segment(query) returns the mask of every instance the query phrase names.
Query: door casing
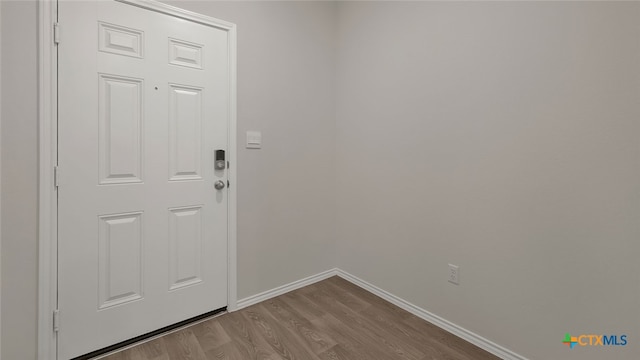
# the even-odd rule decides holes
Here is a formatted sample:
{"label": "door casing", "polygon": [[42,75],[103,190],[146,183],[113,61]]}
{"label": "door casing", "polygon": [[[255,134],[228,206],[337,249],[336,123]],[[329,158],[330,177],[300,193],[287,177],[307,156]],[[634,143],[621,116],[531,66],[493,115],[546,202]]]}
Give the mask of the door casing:
{"label": "door casing", "polygon": [[[57,163],[57,55],[55,26],[57,22],[58,7],[56,0],[38,0],[38,121],[39,143],[38,244],[38,305],[37,354],[39,360],[57,359],[56,333],[54,329],[54,312],[57,308],[57,193],[55,167]],[[152,11],[163,13],[227,31],[229,48],[230,85],[228,140],[230,165],[228,175],[229,182],[228,195],[228,282],[228,311],[234,311],[237,307],[237,272],[236,267],[237,203],[237,74],[236,66],[237,38],[235,24],[185,10],[151,0],[113,0]],[[63,34],[64,24],[60,24],[59,34]]]}

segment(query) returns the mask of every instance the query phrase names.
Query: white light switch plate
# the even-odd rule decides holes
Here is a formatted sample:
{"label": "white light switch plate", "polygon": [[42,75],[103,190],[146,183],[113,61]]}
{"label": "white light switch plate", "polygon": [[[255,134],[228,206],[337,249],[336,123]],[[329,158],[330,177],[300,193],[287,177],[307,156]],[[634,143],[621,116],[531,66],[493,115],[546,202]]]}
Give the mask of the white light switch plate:
{"label": "white light switch plate", "polygon": [[257,131],[247,131],[246,134],[246,148],[249,149],[260,149],[261,147],[262,141],[262,137],[261,132]]}

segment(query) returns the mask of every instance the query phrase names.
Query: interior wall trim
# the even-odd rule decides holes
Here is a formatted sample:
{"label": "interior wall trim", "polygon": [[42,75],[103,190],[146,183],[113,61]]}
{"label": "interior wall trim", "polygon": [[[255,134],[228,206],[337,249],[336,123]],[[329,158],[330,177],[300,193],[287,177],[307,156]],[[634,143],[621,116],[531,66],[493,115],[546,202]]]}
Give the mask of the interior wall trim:
{"label": "interior wall trim", "polygon": [[289,283],[242,299],[238,300],[236,310],[238,310],[261,302],[295,290],[315,283],[321,281],[338,274],[336,269],[330,269],[314,275]]}
{"label": "interior wall trim", "polygon": [[466,341],[477,346],[498,357],[505,360],[528,360],[527,358],[514,352],[452,322],[447,320],[386,291],[343,270],[339,269],[335,269],[338,276],[370,292],[428,322],[433,324],[450,333],[461,338]]}
{"label": "interior wall trim", "polygon": [[504,360],[528,360],[527,358],[511,350],[506,348],[456,324],[411,303],[383,289],[357,277],[339,268],[334,268],[263,292],[239,300],[237,304],[237,309],[241,309],[286,293],[323,280],[336,275],[367,291],[372,293],[422,319],[437,326],[450,333],[461,338],[466,341]]}

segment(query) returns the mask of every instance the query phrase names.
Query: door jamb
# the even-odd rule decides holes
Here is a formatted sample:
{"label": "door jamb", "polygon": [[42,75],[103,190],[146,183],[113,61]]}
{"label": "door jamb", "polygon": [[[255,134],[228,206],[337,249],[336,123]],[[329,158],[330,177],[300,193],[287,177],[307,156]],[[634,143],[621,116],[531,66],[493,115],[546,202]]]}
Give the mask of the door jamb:
{"label": "door jamb", "polygon": [[[39,360],[57,359],[56,334],[53,330],[53,312],[57,307],[57,215],[57,190],[54,184],[54,166],[58,164],[57,153],[57,50],[54,41],[54,25],[57,21],[58,7],[56,0],[38,0],[38,83],[39,179],[38,210],[38,305],[37,356]],[[224,30],[228,33],[229,88],[230,96],[229,100],[228,153],[230,164],[228,175],[230,185],[228,189],[228,231],[227,235],[228,285],[228,311],[237,310],[237,258],[237,155],[237,44],[236,25],[234,24],[151,0],[115,0],[120,2],[192,21]]]}
{"label": "door jamb", "polygon": [[56,359],[56,335],[53,329],[53,312],[57,307],[57,194],[54,184],[54,167],[57,163],[57,58],[53,35],[54,24],[57,20],[57,0],[40,0],[38,4],[38,127],[39,134],[38,145],[39,166],[38,193],[38,305],[37,354],[39,360]]}

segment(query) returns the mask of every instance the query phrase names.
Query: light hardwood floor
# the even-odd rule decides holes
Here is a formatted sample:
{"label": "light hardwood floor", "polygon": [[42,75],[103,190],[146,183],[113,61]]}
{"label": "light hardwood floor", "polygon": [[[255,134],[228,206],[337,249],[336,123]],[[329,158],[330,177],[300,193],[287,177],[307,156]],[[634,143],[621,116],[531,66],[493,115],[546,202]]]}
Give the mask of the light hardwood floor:
{"label": "light hardwood floor", "polygon": [[494,360],[499,358],[433,325],[338,277],[333,277],[320,282],[246,308],[239,311],[219,316],[137,346],[103,358],[103,360],[210,360],[217,359],[244,360],[387,360],[396,359],[421,360]]}

